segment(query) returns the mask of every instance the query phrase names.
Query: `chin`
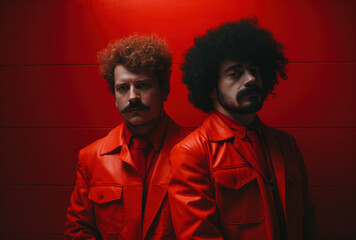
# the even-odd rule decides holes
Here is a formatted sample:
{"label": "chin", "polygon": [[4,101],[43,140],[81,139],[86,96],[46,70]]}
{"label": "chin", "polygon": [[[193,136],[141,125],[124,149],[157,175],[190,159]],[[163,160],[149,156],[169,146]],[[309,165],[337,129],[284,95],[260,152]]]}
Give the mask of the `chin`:
{"label": "chin", "polygon": [[249,114],[258,112],[262,107],[263,105],[263,101],[258,101],[260,102],[255,101],[254,102],[250,102],[249,104],[244,105],[244,106],[237,109],[236,112],[240,113],[241,114]]}
{"label": "chin", "polygon": [[148,125],[151,121],[152,120],[140,117],[134,117],[132,118],[124,120],[129,124],[129,125],[137,127],[142,126]]}

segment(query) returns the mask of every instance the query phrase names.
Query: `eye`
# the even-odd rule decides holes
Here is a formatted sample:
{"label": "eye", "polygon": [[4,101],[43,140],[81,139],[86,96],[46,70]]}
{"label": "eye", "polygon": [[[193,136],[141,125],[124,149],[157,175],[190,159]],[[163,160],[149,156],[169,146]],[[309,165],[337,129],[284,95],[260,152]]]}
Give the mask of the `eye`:
{"label": "eye", "polygon": [[234,71],[229,71],[227,74],[228,76],[234,79],[239,79],[241,77],[242,73],[243,72],[236,70],[232,70]]}
{"label": "eye", "polygon": [[116,90],[119,92],[124,92],[128,90],[130,88],[128,86],[124,85],[118,85],[117,87],[116,85]]}
{"label": "eye", "polygon": [[148,82],[139,82],[137,86],[138,89],[149,89],[151,86],[152,85]]}

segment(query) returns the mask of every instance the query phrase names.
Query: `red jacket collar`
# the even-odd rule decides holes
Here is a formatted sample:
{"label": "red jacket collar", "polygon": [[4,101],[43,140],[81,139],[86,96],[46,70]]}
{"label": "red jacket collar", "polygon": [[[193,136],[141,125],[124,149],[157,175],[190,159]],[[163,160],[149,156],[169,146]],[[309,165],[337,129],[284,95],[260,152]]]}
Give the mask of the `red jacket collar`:
{"label": "red jacket collar", "polygon": [[[106,138],[102,148],[99,153],[101,155],[107,154],[115,150],[121,150],[122,145],[126,144],[126,139],[124,131],[124,122],[109,132]],[[177,142],[173,141],[180,138],[181,140],[186,134],[186,132],[181,130],[181,127],[176,123],[166,114],[164,121],[164,131],[161,133],[167,135],[164,142],[163,147],[169,153],[171,147]],[[162,136],[158,136],[154,135],[153,138],[164,137]]]}
{"label": "red jacket collar", "polygon": [[124,143],[125,144],[124,124],[125,123],[121,123],[121,124],[110,131],[106,138],[102,148],[99,153],[101,155],[107,154],[121,147]]}
{"label": "red jacket collar", "polygon": [[[160,150],[162,142],[162,139],[167,130],[168,122],[168,117],[166,113],[164,113],[164,115],[160,121],[154,128],[155,129],[150,130],[149,133],[142,137],[150,141],[148,142],[152,143],[152,145],[155,150],[158,151]],[[134,135],[127,126],[128,125],[124,124],[123,129],[123,130],[125,142],[130,148],[131,140],[131,139]]]}
{"label": "red jacket collar", "polygon": [[231,138],[235,137],[234,133],[229,127],[216,113],[212,113],[204,122],[204,124],[210,134],[209,135],[209,136],[212,141],[222,141]]}
{"label": "red jacket collar", "polygon": [[[240,131],[235,134],[233,130],[214,112],[204,121],[204,124],[208,130],[209,133],[211,133],[209,136],[212,141],[222,141],[230,138],[234,138],[236,136],[240,138],[241,139],[245,136],[246,132],[246,130],[244,131]],[[278,130],[275,130],[267,126],[261,121],[260,122],[260,119],[258,124],[261,129],[263,129],[267,130],[270,134],[274,136],[279,135],[279,134]]]}

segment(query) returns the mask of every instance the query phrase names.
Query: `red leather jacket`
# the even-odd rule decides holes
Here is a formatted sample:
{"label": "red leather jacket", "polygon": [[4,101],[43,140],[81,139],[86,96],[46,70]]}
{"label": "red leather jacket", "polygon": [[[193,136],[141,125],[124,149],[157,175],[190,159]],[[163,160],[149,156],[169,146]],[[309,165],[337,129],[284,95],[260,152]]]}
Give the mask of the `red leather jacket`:
{"label": "red leather jacket", "polygon": [[168,184],[171,177],[169,155],[171,148],[186,135],[185,131],[170,118],[163,142],[163,145],[156,161],[148,191],[144,215],[142,217],[142,181],[136,170],[127,145],[123,136],[123,123],[115,128],[105,137],[93,143],[80,151],[77,172],[77,178],[75,186],[67,213],[67,221],[65,227],[65,233],[68,239],[166,239],[175,239],[168,202],[167,193]]}
{"label": "red leather jacket", "polygon": [[[199,128],[174,147],[171,153],[172,171],[172,179],[169,189],[169,197],[174,227],[178,239],[228,239],[251,240],[276,240],[281,238],[277,228],[278,221],[271,190],[266,177],[258,163],[256,155],[248,139],[236,137],[232,131],[214,112],[205,121]],[[314,209],[308,189],[307,177],[303,160],[293,137],[286,133],[263,125],[264,136],[273,165],[280,197],[287,222],[288,240],[313,239],[314,235]]]}

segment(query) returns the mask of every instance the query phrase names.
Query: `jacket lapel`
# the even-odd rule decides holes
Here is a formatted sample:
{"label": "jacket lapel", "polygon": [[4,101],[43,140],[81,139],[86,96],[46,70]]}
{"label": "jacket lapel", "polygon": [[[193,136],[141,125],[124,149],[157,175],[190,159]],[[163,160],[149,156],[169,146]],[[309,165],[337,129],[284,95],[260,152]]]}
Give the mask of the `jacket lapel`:
{"label": "jacket lapel", "polygon": [[169,182],[171,178],[171,172],[169,158],[168,154],[162,149],[157,159],[157,161],[152,174],[152,178],[148,189],[145,210],[144,215],[143,226],[143,230],[142,235],[144,239],[150,226],[158,211],[166,195],[168,187]]}
{"label": "jacket lapel", "polygon": [[210,137],[212,141],[225,141],[229,139],[234,138],[233,146],[246,162],[255,169],[261,175],[263,179],[267,182],[266,174],[263,169],[258,162],[258,158],[256,154],[251,145],[246,138],[241,139],[239,136],[235,136],[233,132],[220,118],[217,114],[213,113],[205,120],[204,124],[207,128],[209,133],[210,133]]}
{"label": "jacket lapel", "polygon": [[279,192],[281,201],[283,206],[284,212],[286,215],[285,196],[285,165],[284,158],[282,154],[280,144],[278,140],[278,135],[274,134],[273,133],[269,127],[265,126],[264,125],[264,130],[266,130],[264,135],[268,149],[275,175]]}
{"label": "jacket lapel", "polygon": [[158,212],[167,193],[169,183],[171,179],[171,165],[169,159],[169,154],[172,147],[186,136],[187,134],[179,125],[169,118],[168,126],[165,137],[162,138],[163,145],[160,151],[155,164],[148,190],[144,215],[142,235],[143,240],[146,236],[149,228]]}
{"label": "jacket lapel", "polygon": [[263,178],[268,183],[266,174],[264,170],[259,162],[258,158],[250,143],[246,143],[246,139],[245,141],[237,137],[236,136],[233,144],[235,149],[239,152],[246,162],[248,162]]}
{"label": "jacket lapel", "polygon": [[[133,161],[128,148],[126,144],[125,143],[125,139],[123,131],[124,122],[119,125],[111,131],[109,133],[106,138],[105,142],[101,150],[100,151],[100,155],[105,155],[115,157],[127,163],[136,169],[136,165]],[[119,153],[119,155],[115,154]]]}

